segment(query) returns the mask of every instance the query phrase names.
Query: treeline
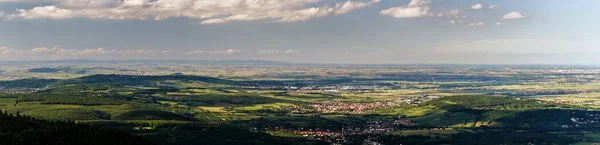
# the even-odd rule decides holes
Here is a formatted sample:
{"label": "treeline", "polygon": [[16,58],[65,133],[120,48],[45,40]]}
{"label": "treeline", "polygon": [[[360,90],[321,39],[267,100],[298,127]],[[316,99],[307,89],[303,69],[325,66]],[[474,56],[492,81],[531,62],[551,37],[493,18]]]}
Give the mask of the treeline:
{"label": "treeline", "polygon": [[[449,110],[473,109],[484,110],[525,110],[540,109],[558,107],[558,105],[554,104],[542,104],[534,100],[518,100],[517,98],[509,97],[485,96],[450,96],[430,101],[423,104],[435,106],[442,109]],[[561,107],[569,107],[571,106],[564,105]]]}
{"label": "treeline", "polygon": [[28,72],[39,73],[55,73],[61,70],[62,69],[54,68],[31,68],[33,69],[29,69]]}
{"label": "treeline", "polygon": [[509,129],[521,129],[530,130],[530,129],[551,131],[558,130],[575,130],[585,128],[595,128],[600,127],[600,122],[594,120],[600,119],[600,111],[588,111],[583,108],[579,108],[575,106],[560,104],[543,104],[534,100],[519,100],[515,98],[509,97],[479,96],[451,96],[429,101],[422,105],[430,105],[448,111],[442,117],[450,117],[455,113],[463,113],[474,116],[474,122],[479,121],[483,121],[488,123],[497,122],[501,124],[500,128]]}
{"label": "treeline", "polygon": [[18,114],[14,115],[3,112],[0,115],[0,144],[5,145],[152,145],[155,144],[141,137],[131,135],[116,129],[103,127],[99,127],[82,124],[77,124],[72,122],[56,121],[50,121],[40,120]]}
{"label": "treeline", "polygon": [[29,79],[24,79],[8,81],[0,81],[0,87],[9,88],[43,88],[52,83],[54,83],[59,80],[51,79],[40,79],[33,78]]}
{"label": "treeline", "polygon": [[14,94],[11,96],[17,96],[17,102],[39,102],[43,104],[67,104],[90,105],[118,105],[126,103],[126,102],[134,99],[133,96],[128,96],[120,95],[118,91],[122,91],[126,88],[115,85],[108,85],[91,84],[87,85],[76,85],[60,87],[43,91],[27,94]]}
{"label": "treeline", "polygon": [[55,94],[36,93],[32,94],[20,94],[16,96],[18,96],[17,103],[26,102],[39,102],[43,104],[66,104],[89,105],[118,105],[126,103],[127,97],[115,96],[107,96],[96,94],[95,95],[89,94],[84,95],[75,93],[63,93]]}
{"label": "treeline", "polygon": [[188,125],[182,125],[167,131],[151,134],[147,134],[147,138],[154,141],[159,144],[188,145],[327,145],[328,143],[300,138],[292,138],[272,136],[266,133],[254,132],[234,126],[212,127]]}
{"label": "treeline", "polygon": [[[573,134],[569,137],[562,136],[550,133],[532,131],[528,132],[500,131],[490,131],[486,132],[468,133],[462,133],[447,135],[432,134],[425,136],[416,135],[412,136],[405,136],[387,135],[379,136],[376,141],[385,143],[386,144],[407,144],[430,145],[438,145],[442,144],[453,145],[562,145],[571,144],[582,138],[584,134]],[[355,136],[347,137],[354,142],[361,142],[368,137],[364,135]]]}

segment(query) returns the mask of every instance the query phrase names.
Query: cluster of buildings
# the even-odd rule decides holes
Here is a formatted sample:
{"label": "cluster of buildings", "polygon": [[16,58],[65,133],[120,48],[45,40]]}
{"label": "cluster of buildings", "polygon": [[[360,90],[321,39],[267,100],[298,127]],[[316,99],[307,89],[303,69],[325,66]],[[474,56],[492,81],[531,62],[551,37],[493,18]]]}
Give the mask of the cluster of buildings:
{"label": "cluster of buildings", "polygon": [[393,101],[389,101],[367,102],[354,102],[332,101],[321,101],[313,102],[309,104],[305,104],[288,106],[281,106],[281,109],[290,110],[290,113],[294,113],[303,114],[312,113],[335,114],[366,114],[373,113],[379,109],[394,107],[398,106],[401,104],[418,104],[440,98],[442,97],[440,96],[424,95],[426,96],[412,96],[402,97],[398,99]]}
{"label": "cluster of buildings", "polygon": [[[586,113],[582,116],[575,116],[575,115],[571,118],[569,119],[574,123],[571,125],[562,125],[562,129],[563,128],[581,127],[588,126],[594,124],[595,127],[599,122],[600,124],[600,114],[594,113]],[[576,112],[572,113],[575,114],[575,113]]]}
{"label": "cluster of buildings", "polygon": [[23,94],[29,93],[36,92],[43,90],[43,88],[8,88],[1,86],[0,87],[0,92],[6,93]]}
{"label": "cluster of buildings", "polygon": [[375,93],[380,92],[382,91],[377,91],[377,89],[385,89],[386,87],[387,86],[373,85],[332,85],[330,86],[310,86],[302,87],[295,89],[291,89],[288,93],[293,95],[298,94],[351,94],[370,93]]}
{"label": "cluster of buildings", "polygon": [[431,101],[431,100],[441,98],[441,96],[436,96],[426,95],[424,96],[418,96],[406,97],[402,97],[395,101],[396,102],[400,103],[413,104],[420,104],[424,102]]}
{"label": "cluster of buildings", "polygon": [[292,113],[318,113],[333,114],[331,113],[340,114],[364,114],[368,113],[374,109],[386,107],[391,107],[395,105],[392,103],[381,102],[365,103],[344,102],[338,101],[321,101],[319,102],[315,102],[309,105],[295,105],[291,106]]}
{"label": "cluster of buildings", "polygon": [[[289,129],[282,127],[266,128],[266,131],[279,131],[290,132],[294,134],[300,135],[314,140],[319,140],[328,142],[334,144],[340,144],[347,143],[348,141],[347,137],[353,135],[357,135],[380,134],[399,130],[403,128],[417,126],[409,120],[395,120],[393,121],[368,121],[364,127],[360,127],[348,126],[343,128],[339,130],[331,131],[333,130],[313,129],[306,129],[302,128],[296,129]],[[375,140],[374,138],[370,140]],[[368,141],[369,139],[365,140]]]}

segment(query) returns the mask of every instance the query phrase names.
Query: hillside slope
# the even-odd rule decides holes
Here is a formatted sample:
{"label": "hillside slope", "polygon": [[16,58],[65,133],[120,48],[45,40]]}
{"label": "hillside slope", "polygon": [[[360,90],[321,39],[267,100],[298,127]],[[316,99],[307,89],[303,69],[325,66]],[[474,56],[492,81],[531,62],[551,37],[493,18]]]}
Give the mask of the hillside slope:
{"label": "hillside slope", "polygon": [[152,145],[155,144],[141,137],[131,135],[116,129],[103,127],[99,127],[82,124],[78,124],[71,122],[55,122],[35,119],[30,117],[19,115],[12,115],[5,113],[0,113],[0,144],[5,145]]}

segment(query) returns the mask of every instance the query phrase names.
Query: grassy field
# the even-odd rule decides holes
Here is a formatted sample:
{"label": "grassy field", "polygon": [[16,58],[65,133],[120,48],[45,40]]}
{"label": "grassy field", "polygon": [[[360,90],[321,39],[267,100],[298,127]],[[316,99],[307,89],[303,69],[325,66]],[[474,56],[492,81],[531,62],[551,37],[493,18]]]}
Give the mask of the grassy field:
{"label": "grassy field", "polygon": [[598,82],[590,82],[592,83],[576,84],[557,84],[537,85],[511,85],[493,86],[489,86],[485,87],[485,88],[497,90],[596,90],[600,89],[600,83]]}
{"label": "grassy field", "polygon": [[0,106],[5,106],[14,105],[16,102],[17,98],[0,98]]}
{"label": "grassy field", "polygon": [[440,135],[444,135],[455,134],[459,132],[459,130],[447,129],[449,130],[408,130],[389,132],[385,134],[391,135],[408,136],[420,135],[421,136],[428,136],[434,134]]}

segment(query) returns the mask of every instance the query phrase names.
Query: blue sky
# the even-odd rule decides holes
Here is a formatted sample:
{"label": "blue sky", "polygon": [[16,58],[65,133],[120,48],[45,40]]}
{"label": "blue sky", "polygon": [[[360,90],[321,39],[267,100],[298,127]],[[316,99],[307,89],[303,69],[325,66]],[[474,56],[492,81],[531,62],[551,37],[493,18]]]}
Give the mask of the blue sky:
{"label": "blue sky", "polygon": [[600,2],[594,0],[360,0],[147,0],[0,0],[0,60],[102,59],[175,59],[208,60],[257,59],[296,62],[321,63],[374,63],[403,64],[407,63],[518,64],[600,64],[600,58],[594,56],[600,52],[600,28],[600,12],[595,8]]}

